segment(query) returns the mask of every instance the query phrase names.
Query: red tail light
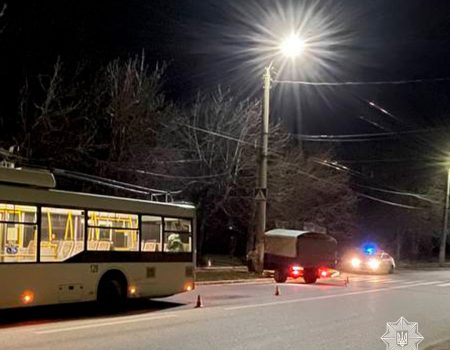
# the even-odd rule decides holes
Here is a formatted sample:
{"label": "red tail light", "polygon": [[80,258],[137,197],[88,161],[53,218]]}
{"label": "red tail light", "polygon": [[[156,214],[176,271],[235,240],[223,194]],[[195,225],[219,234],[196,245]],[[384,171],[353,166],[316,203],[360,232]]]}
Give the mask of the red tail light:
{"label": "red tail light", "polygon": [[298,277],[302,276],[303,272],[303,267],[296,265],[294,265],[290,267],[290,275],[294,277]]}
{"label": "red tail light", "polygon": [[320,268],[319,270],[319,274],[321,278],[329,277],[330,275],[330,271],[326,268]]}

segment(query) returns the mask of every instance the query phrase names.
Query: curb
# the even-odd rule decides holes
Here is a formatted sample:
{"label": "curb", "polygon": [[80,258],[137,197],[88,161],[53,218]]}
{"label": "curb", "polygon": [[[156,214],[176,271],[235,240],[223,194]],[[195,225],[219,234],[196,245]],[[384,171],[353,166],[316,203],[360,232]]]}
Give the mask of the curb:
{"label": "curb", "polygon": [[250,279],[245,279],[227,280],[207,281],[196,281],[195,284],[196,286],[207,285],[219,285],[230,284],[249,283],[255,283],[255,284],[259,283],[263,284],[264,283],[271,282],[274,280],[271,278],[258,278],[252,279],[248,278]]}

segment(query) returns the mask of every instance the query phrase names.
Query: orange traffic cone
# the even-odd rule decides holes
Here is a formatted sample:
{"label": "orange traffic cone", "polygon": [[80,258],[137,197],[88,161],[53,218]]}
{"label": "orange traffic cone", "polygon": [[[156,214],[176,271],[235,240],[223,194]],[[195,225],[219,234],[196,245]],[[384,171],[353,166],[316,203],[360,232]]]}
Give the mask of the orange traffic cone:
{"label": "orange traffic cone", "polygon": [[277,284],[276,286],[274,295],[277,296],[281,295],[280,294],[280,290]]}
{"label": "orange traffic cone", "polygon": [[349,280],[349,276],[347,276],[345,282],[345,286],[347,286],[348,285],[350,281]]}
{"label": "orange traffic cone", "polygon": [[202,308],[203,306],[202,300],[200,295],[198,295],[197,298],[197,300],[195,308]]}

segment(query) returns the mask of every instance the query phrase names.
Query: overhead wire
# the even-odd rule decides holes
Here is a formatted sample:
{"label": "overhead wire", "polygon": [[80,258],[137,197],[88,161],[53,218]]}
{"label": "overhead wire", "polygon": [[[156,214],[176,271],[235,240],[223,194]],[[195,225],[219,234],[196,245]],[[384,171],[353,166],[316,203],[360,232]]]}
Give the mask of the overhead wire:
{"label": "overhead wire", "polygon": [[450,81],[450,77],[440,77],[436,78],[413,79],[393,80],[371,81],[354,81],[332,82],[315,82],[299,80],[280,80],[276,79],[272,80],[273,83],[282,84],[306,85],[313,86],[352,86],[375,85],[401,85],[410,84],[427,83],[442,82],[446,82]]}
{"label": "overhead wire", "polygon": [[[384,200],[376,197],[371,196],[355,191],[355,193],[359,196],[386,204],[401,207],[407,209],[421,209],[420,207],[416,207]],[[245,144],[250,144],[253,146],[255,145],[244,141],[227,135],[201,128],[183,125],[187,127],[194,128],[199,131],[214,135],[214,136],[221,137],[232,140],[236,142],[241,142]],[[319,181],[324,181],[330,184],[335,186],[336,184],[308,173],[297,169],[298,172]],[[341,170],[352,171],[347,167],[340,165],[337,170]],[[274,152],[269,150],[269,154]],[[328,161],[323,161],[321,162],[325,163]],[[326,164],[329,165],[331,164]]]}
{"label": "overhead wire", "polygon": [[222,177],[227,176],[230,172],[226,172],[218,174],[203,175],[197,176],[190,176],[172,175],[160,173],[153,172],[145,170],[137,169],[132,169],[116,168],[116,170],[128,172],[131,172],[158,177],[173,179],[188,180],[204,179],[208,179]]}

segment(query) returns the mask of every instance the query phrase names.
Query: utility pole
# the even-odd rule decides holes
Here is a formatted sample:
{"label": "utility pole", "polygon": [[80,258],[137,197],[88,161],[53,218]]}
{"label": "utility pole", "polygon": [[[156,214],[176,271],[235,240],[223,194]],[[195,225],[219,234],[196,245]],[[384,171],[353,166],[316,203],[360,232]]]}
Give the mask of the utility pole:
{"label": "utility pole", "polygon": [[264,74],[263,115],[261,133],[261,144],[259,145],[258,166],[258,174],[257,185],[255,193],[256,209],[256,224],[255,247],[256,257],[255,266],[256,272],[262,272],[264,267],[264,236],[266,228],[267,187],[267,162],[268,152],[269,130],[270,91],[271,85],[271,73],[272,63],[269,66],[265,68]]}
{"label": "utility pole", "polygon": [[445,263],[446,259],[446,249],[448,230],[448,221],[450,193],[450,168],[448,168],[447,171],[447,175],[446,192],[444,212],[443,225],[441,240],[440,244],[439,259],[439,263],[442,267]]}

